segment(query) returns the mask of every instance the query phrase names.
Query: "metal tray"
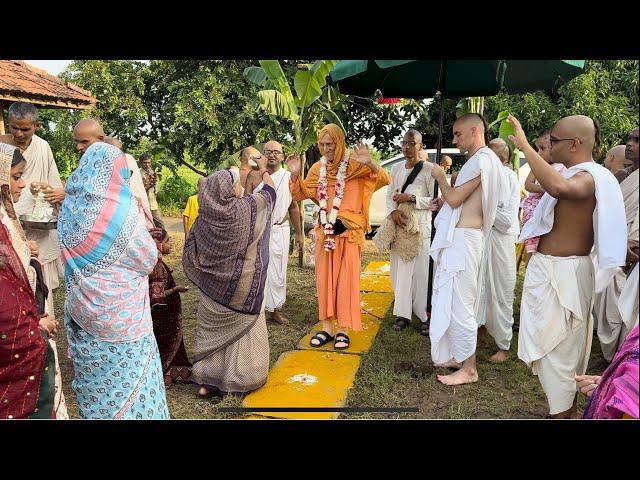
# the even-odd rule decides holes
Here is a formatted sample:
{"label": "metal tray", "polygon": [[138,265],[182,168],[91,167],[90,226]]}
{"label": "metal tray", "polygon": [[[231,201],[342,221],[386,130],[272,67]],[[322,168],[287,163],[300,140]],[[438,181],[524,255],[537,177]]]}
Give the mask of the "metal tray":
{"label": "metal tray", "polygon": [[48,222],[35,221],[31,220],[27,220],[25,215],[21,215],[20,220],[23,226],[23,227],[32,229],[45,230],[52,230],[57,228],[57,218],[52,219]]}

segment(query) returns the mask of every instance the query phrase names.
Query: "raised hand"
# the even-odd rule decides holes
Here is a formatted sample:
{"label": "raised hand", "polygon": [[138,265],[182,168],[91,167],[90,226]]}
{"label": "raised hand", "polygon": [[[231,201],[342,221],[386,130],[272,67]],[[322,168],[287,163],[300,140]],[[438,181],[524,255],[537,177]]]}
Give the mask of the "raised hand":
{"label": "raised hand", "polygon": [[299,175],[301,170],[301,163],[300,159],[298,155],[294,153],[295,154],[290,154],[286,159],[286,163],[288,167],[288,168],[292,175]]}
{"label": "raised hand", "polygon": [[360,163],[368,166],[374,163],[368,145],[362,141],[359,141],[353,149],[354,153],[354,159]]}
{"label": "raised hand", "polygon": [[528,141],[520,123],[512,114],[507,117],[507,121],[513,126],[515,131],[515,135],[509,135],[509,138],[519,150],[523,150],[528,145]]}

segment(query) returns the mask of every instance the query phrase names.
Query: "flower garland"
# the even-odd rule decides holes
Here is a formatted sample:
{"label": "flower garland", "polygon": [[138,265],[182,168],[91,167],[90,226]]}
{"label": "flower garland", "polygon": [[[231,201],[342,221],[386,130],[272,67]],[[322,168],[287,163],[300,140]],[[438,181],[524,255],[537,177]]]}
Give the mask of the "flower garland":
{"label": "flower garland", "polygon": [[327,169],[327,161],[325,157],[321,157],[320,162],[318,196],[320,207],[320,223],[326,236],[323,246],[325,251],[329,252],[335,249],[336,243],[333,237],[334,232],[334,228],[339,210],[344,194],[345,180],[346,172],[348,165],[349,155],[345,155],[340,164],[337,175],[335,187],[335,193],[332,204],[331,211],[327,220],[327,206],[328,192]]}

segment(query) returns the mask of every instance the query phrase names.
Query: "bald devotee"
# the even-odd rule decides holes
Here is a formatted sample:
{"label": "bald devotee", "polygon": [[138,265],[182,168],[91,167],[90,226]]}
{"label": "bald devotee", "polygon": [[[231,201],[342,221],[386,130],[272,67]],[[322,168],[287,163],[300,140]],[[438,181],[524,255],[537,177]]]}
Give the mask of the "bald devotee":
{"label": "bald devotee", "polygon": [[486,122],[483,117],[477,114],[468,114],[459,118],[453,125],[453,142],[468,158],[459,173],[455,187],[448,186],[443,168],[439,166],[432,167],[432,175],[442,190],[442,197],[433,201],[440,211],[435,220],[436,233],[431,246],[431,255],[435,262],[430,332],[432,361],[436,367],[458,368],[457,372],[449,375],[437,375],[438,380],[447,385],[458,385],[478,381],[475,356],[478,324],[476,318],[478,295],[478,278],[484,242],[490,241],[501,191],[505,187],[502,164],[494,152],[485,145]]}
{"label": "bald devotee", "polygon": [[[638,268],[633,268],[638,260],[638,228],[637,223],[639,204],[639,179],[638,128],[630,132],[624,152],[626,159],[632,162],[632,170],[620,185],[623,197],[626,217],[627,231],[627,262],[624,268],[618,268],[604,291],[595,295],[594,312],[597,324],[597,332],[604,358],[610,362],[618,349],[629,333],[638,322]],[[623,317],[622,311],[630,312]],[[626,289],[627,291],[623,297],[622,292]]]}
{"label": "bald devotee", "polygon": [[625,167],[625,152],[626,148],[625,145],[617,145],[608,151],[603,162],[603,166],[608,169],[611,173],[615,175],[619,170],[623,170]]}
{"label": "bald devotee", "polygon": [[[272,212],[269,251],[269,262],[265,290],[265,311],[270,313],[267,319],[279,324],[288,323],[288,319],[280,312],[286,300],[287,269],[289,254],[290,232],[289,218],[293,225],[295,233],[295,243],[298,250],[303,248],[304,241],[300,211],[297,202],[293,201],[289,186],[291,173],[281,167],[284,157],[283,146],[279,143],[272,140],[264,144],[264,154],[267,160],[266,167],[275,186],[276,194],[276,200]],[[261,182],[254,190],[254,192],[260,191],[265,184]]]}
{"label": "bald devotee", "polygon": [[[574,377],[585,374],[591,348],[593,325],[592,311],[594,291],[601,291],[608,283],[616,269],[625,264],[627,246],[626,237],[626,222],[622,194],[615,178],[608,170],[593,161],[592,152],[598,141],[598,126],[590,117],[579,115],[561,118],[549,133],[552,159],[568,168],[562,175],[543,159],[529,144],[519,121],[512,116],[507,119],[516,132],[509,137],[524,154],[535,177],[545,191],[529,221],[523,227],[520,240],[540,236],[537,251],[533,253],[527,267],[521,302],[518,357],[526,363],[538,377],[547,398],[551,418],[575,418],[577,385]],[[590,253],[595,246],[600,274],[596,278]]]}
{"label": "bald devotee", "polygon": [[239,169],[240,173],[240,182],[243,189],[243,194],[249,195],[253,193],[254,190],[262,181],[256,170],[251,165],[252,162],[255,166],[262,157],[261,153],[254,147],[250,146],[243,149],[240,156],[240,165]]}
{"label": "bald devotee", "polygon": [[420,323],[420,333],[428,336],[427,310],[427,298],[425,294],[428,285],[429,253],[429,246],[431,239],[431,216],[434,182],[430,172],[433,165],[419,160],[419,153],[423,148],[421,132],[410,128],[401,141],[402,152],[406,160],[395,164],[391,171],[391,182],[387,190],[386,202],[388,215],[398,228],[405,228],[409,219],[400,208],[400,204],[408,204],[411,208],[410,213],[416,216],[419,236],[417,241],[420,245],[416,256],[414,251],[412,258],[407,258],[406,249],[403,251],[397,250],[399,242],[394,241],[391,246],[390,260],[391,266],[391,276],[394,293],[394,301],[393,314],[397,316],[394,326],[394,330],[403,330],[411,323],[412,313],[416,315]]}
{"label": "bald devotee", "polygon": [[494,339],[499,351],[489,358],[494,362],[503,362],[508,358],[512,335],[514,291],[517,277],[516,270],[515,244],[520,231],[518,214],[520,199],[520,185],[516,174],[510,167],[511,149],[504,140],[497,138],[489,141],[489,147],[500,159],[508,187],[505,191],[499,203],[491,234],[484,250],[479,284],[480,290],[477,318],[480,328],[479,337],[484,330]]}
{"label": "bald devotee", "polygon": [[334,321],[338,321],[334,345],[334,350],[345,350],[351,345],[347,330],[362,331],[360,295],[361,252],[365,242],[365,234],[371,230],[369,222],[369,209],[372,194],[390,182],[390,175],[375,163],[366,144],[360,143],[352,150],[346,148],[344,131],[336,124],[328,124],[318,132],[318,145],[322,158],[312,165],[305,179],[300,178],[301,162],[297,156],[291,155],[286,159],[291,175],[290,187],[294,200],[299,201],[308,198],[318,203],[321,209],[319,221],[314,230],[316,235],[315,252],[315,270],[320,320],[323,330],[315,334],[310,341],[311,347],[319,347],[333,340]]}
{"label": "bald devotee", "polygon": [[[9,135],[0,136],[0,141],[18,148],[26,160],[26,165],[22,178],[30,188],[23,190],[15,206],[17,216],[33,213],[37,196],[44,192],[44,199],[58,210],[65,197],[64,191],[55,160],[49,144],[35,133],[41,126],[37,108],[30,103],[18,102],[11,105],[8,112]],[[38,259],[41,263],[44,283],[48,289],[48,294],[45,299],[45,311],[51,320],[55,320],[55,315],[53,290],[60,285],[60,277],[64,273],[60,256],[60,247],[56,230],[41,230],[24,227],[26,239],[37,244]],[[55,340],[50,338],[49,342],[55,354],[55,403],[56,419],[69,419],[62,387],[61,376]]]}
{"label": "bald devotee", "polygon": [[448,174],[450,169],[451,169],[453,162],[451,158],[447,155],[442,155],[442,157],[439,163],[439,164],[443,169],[446,175],[447,174]]}
{"label": "bald devotee", "polygon": [[117,138],[110,136],[105,136],[104,141],[106,143],[114,146],[123,152],[127,161],[128,168],[131,172],[131,177],[129,181],[130,187],[140,206],[146,217],[148,230],[154,228],[153,218],[152,217],[148,199],[144,186],[140,170],[134,157],[123,150],[121,142]]}

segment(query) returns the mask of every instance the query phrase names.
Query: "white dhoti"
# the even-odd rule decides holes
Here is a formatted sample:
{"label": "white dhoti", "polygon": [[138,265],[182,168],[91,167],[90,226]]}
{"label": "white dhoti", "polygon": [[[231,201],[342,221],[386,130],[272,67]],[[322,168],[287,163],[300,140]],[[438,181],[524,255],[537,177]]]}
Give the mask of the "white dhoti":
{"label": "white dhoti", "polygon": [[633,330],[638,323],[639,319],[639,264],[637,263],[628,276],[619,298],[618,305],[618,310],[620,313],[622,323],[620,339],[620,344],[624,341],[631,330]]}
{"label": "white dhoti", "polygon": [[520,330],[518,345],[518,357],[530,366],[534,374],[538,376],[549,403],[550,414],[554,415],[568,410],[572,407],[577,389],[574,376],[585,374],[591,348],[592,334],[592,307],[595,279],[593,262],[589,256],[555,257],[538,253],[533,254],[527,268],[521,301]]}
{"label": "white dhoti", "polygon": [[289,222],[279,225],[273,225],[271,230],[270,239],[269,262],[265,287],[265,310],[269,312],[279,309],[284,305],[286,298],[287,269],[289,253],[290,231]]}
{"label": "white dhoti", "polygon": [[[292,202],[292,198],[289,186],[290,172],[281,168],[271,174],[276,190],[276,200],[272,213],[272,226],[270,234],[270,252],[265,289],[265,310],[271,312],[282,307],[286,299],[286,285],[290,238],[290,225],[287,219],[289,208]],[[254,189],[254,193],[262,189],[265,184],[261,183]]]}
{"label": "white dhoti", "polygon": [[439,364],[454,360],[459,363],[465,361],[475,353],[477,340],[477,323],[475,315],[476,303],[478,295],[478,274],[482,254],[483,234],[481,229],[455,228],[452,245],[442,251],[435,267],[430,330],[431,354],[434,363]]}
{"label": "white dhoti", "polygon": [[487,258],[483,258],[484,274],[479,275],[482,280],[479,288],[480,292],[477,315],[478,326],[485,325],[488,332],[495,341],[500,350],[509,350],[512,337],[514,291],[517,277],[516,273],[515,250],[516,235],[510,234],[504,234],[493,228],[491,235],[486,238],[487,243],[484,252]]}
{"label": "white dhoti", "polygon": [[394,303],[393,314],[410,320],[413,312],[421,322],[426,322],[427,299],[429,262],[430,226],[421,224],[421,245],[418,255],[410,261],[406,261],[397,253],[392,250],[390,254],[391,279],[394,292]]}
{"label": "white dhoti", "polygon": [[627,281],[627,277],[622,269],[618,268],[607,287],[601,292],[595,294],[594,303],[594,313],[597,324],[597,333],[601,346],[604,358],[609,362],[612,360],[619,346],[625,339],[629,331],[624,324],[618,306],[620,295]]}

